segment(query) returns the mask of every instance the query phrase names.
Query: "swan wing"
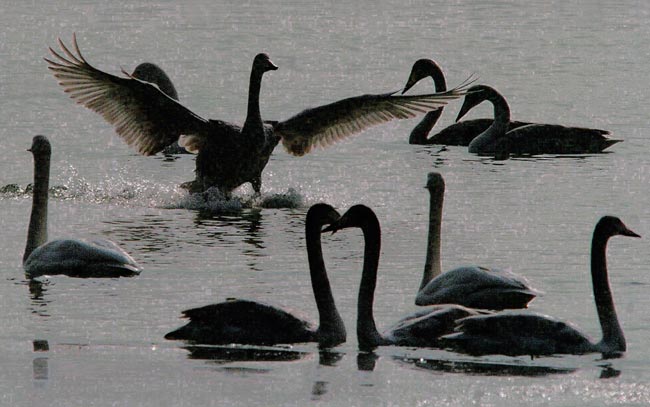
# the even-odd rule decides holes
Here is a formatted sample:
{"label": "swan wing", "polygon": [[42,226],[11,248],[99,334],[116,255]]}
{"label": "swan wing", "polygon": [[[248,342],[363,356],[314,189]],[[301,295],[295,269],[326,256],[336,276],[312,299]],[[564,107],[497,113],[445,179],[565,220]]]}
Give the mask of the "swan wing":
{"label": "swan wing", "polygon": [[131,256],[113,242],[102,239],[89,240],[81,239],[58,239],[49,242],[35,249],[24,263],[25,272],[32,277],[62,274],[78,277],[114,277],[138,274],[142,269]]}
{"label": "swan wing", "polygon": [[576,354],[594,351],[595,346],[589,337],[578,330],[574,325],[543,314],[517,311],[504,311],[497,314],[467,317],[457,321],[456,333],[444,336],[441,339],[444,346],[455,350],[478,355],[486,354],[525,355]]}
{"label": "swan wing", "polygon": [[444,106],[448,101],[459,98],[465,94],[465,84],[449,91],[431,94],[403,96],[393,93],[363,95],[340,100],[336,102],[305,110],[286,120],[278,123],[274,127],[276,135],[280,136],[283,145],[290,154],[301,156],[310,152],[314,146],[326,147],[344,138],[360,132],[364,129],[396,119],[407,119]]}
{"label": "swan wing", "polygon": [[58,41],[62,54],[50,49],[53,59],[45,58],[51,71],[72,99],[103,116],[105,120],[114,126],[119,136],[130,146],[134,147],[140,154],[147,155],[155,154],[177,140],[181,134],[191,134],[201,132],[208,122],[161,91],[157,85],[137,79],[124,72],[128,77],[122,78],[104,72],[95,68],[87,62],[80,52],[75,35],[73,35],[74,54],[60,39]]}
{"label": "swan wing", "polygon": [[460,304],[474,308],[497,309],[526,307],[526,304],[540,293],[536,290],[531,288],[528,282],[525,278],[506,270],[485,268],[480,266],[463,266],[443,273],[432,280],[417,294],[416,305],[443,304]]}

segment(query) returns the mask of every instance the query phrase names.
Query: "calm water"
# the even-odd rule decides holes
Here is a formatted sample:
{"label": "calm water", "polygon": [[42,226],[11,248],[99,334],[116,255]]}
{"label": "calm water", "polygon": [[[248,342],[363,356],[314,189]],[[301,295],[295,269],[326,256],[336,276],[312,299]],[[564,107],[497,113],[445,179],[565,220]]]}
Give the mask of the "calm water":
{"label": "calm water", "polygon": [[[357,2],[353,5],[308,5],[288,1],[229,4],[207,1],[185,6],[164,2],[142,6],[116,2],[58,2],[57,7],[24,3],[0,6],[0,100],[2,149],[0,185],[31,182],[33,161],[27,150],[34,134],[48,134],[53,144],[52,184],[69,187],[50,203],[50,237],[76,235],[105,236],[121,243],[146,269],[138,278],[118,280],[82,280],[56,276],[33,288],[24,279],[21,265],[30,201],[28,197],[0,195],[0,265],[1,271],[0,404],[45,406],[352,405],[649,405],[650,399],[649,237],[650,233],[647,85],[650,6],[646,1],[590,2],[429,2]],[[87,60],[114,74],[146,60],[160,64],[174,80],[182,101],[202,116],[242,122],[245,114],[247,85],[253,55],[266,50],[280,69],[264,76],[260,110],[266,119],[283,119],[303,109],[353,95],[395,90],[402,87],[414,61],[425,56],[438,60],[452,85],[474,73],[508,97],[514,118],[604,128],[626,141],[613,147],[610,154],[556,158],[548,156],[497,162],[468,154],[463,148],[409,146],[406,141],[415,121],[388,124],[299,159],[277,149],[263,176],[265,196],[293,191],[298,209],[247,209],[226,215],[200,210],[176,185],[193,178],[194,158],[185,155],[174,161],[135,155],[100,117],[68,100],[41,60],[59,36],[68,42],[75,31]],[[361,234],[350,230],[322,239],[336,300],[349,330],[349,342],[322,354],[313,344],[267,349],[189,348],[163,339],[165,333],[181,324],[180,310],[240,296],[296,309],[315,320],[316,316],[307,270],[303,225],[306,209],[323,200],[342,210],[360,202],[375,208],[382,223],[384,244],[374,312],[381,328],[410,311],[424,261],[428,196],[423,188],[428,171],[441,171],[447,182],[443,248],[443,268],[470,263],[508,267],[527,276],[545,295],[533,302],[532,309],[571,320],[595,337],[600,336],[588,275],[590,237],[595,223],[602,214],[616,214],[646,239],[613,239],[609,251],[612,287],[630,349],[622,360],[601,360],[600,355],[532,359],[496,357],[472,358],[435,350],[385,347],[372,354],[359,354],[355,336],[355,308],[362,248]],[[451,124],[459,106],[452,103],[439,125]],[[49,351],[34,352],[34,340],[47,340]],[[492,114],[484,105],[471,116]],[[431,85],[422,83],[415,90],[428,91]]]}

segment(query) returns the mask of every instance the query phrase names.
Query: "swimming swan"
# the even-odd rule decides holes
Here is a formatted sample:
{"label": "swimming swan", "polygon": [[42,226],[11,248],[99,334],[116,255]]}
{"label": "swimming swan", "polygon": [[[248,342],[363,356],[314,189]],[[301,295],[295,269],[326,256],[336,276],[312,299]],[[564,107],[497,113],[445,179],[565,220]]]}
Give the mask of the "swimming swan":
{"label": "swimming swan", "polygon": [[441,224],[445,185],[442,175],[433,171],[428,176],[427,185],[430,195],[430,205],[429,230],[426,259],[422,282],[415,301],[416,305],[449,304],[457,304],[472,308],[498,310],[516,308],[526,308],[528,303],[535,298],[538,292],[530,287],[528,282],[523,278],[509,271],[498,269],[491,269],[479,266],[463,266],[442,273],[441,260]]}
{"label": "swimming swan", "polygon": [[378,219],[371,209],[363,205],[355,205],[350,208],[340,219],[323,230],[336,232],[341,229],[353,227],[362,228],[365,243],[363,269],[359,291],[357,313],[357,335],[359,348],[364,351],[385,345],[392,345],[422,347],[438,346],[438,338],[442,335],[452,332],[456,320],[473,315],[479,315],[486,312],[474,310],[458,305],[448,305],[432,306],[414,313],[403,318],[383,333],[378,333],[373,314],[374,295],[381,245],[381,232]]}
{"label": "swimming swan", "polygon": [[593,235],[591,253],[591,272],[594,298],[603,336],[599,342],[595,342],[572,325],[548,316],[536,313],[508,311],[492,315],[465,318],[458,321],[457,332],[441,338],[447,348],[474,355],[501,354],[514,356],[523,355],[581,354],[599,352],[609,357],[620,355],[626,350],[626,341],[617,317],[608,280],[606,261],[606,246],[609,238],[617,235],[641,237],[626,227],[618,217],[606,216],[600,219],[595,228]]}
{"label": "swimming swan", "polygon": [[247,115],[243,127],[220,120],[205,120],[159,90],[157,86],[136,79],[124,71],[128,78],[120,78],[101,71],[90,65],[81,54],[75,36],[73,36],[74,53],[69,50],[59,38],[59,44],[64,56],[48,48],[56,61],[45,58],[59,83],[74,100],[101,115],[115,127],[117,133],[142,155],[155,154],[176,140],[190,152],[198,153],[196,161],[196,179],[187,186],[193,192],[203,191],[211,187],[218,187],[223,193],[228,194],[243,183],[250,182],[255,192],[259,194],[261,186],[261,175],[275,147],[280,141],[291,155],[302,156],[318,145],[324,147],[367,128],[396,119],[406,119],[437,108],[463,95],[464,86],[443,93],[413,96],[399,96],[392,93],[352,97],[329,104],[305,110],[284,121],[263,123],[258,105],[262,77],[265,72],[278,69],[267,54],[258,54],[254,59],[250,78]]}
{"label": "swimming swan", "polygon": [[27,277],[34,278],[44,275],[67,275],[71,277],[125,277],[139,274],[142,270],[135,260],[113,242],[105,239],[82,240],[74,239],[59,239],[48,242],[47,224],[48,220],[48,193],[50,166],[51,146],[48,139],[44,136],[39,135],[34,137],[32,145],[29,151],[34,155],[34,168],[33,199],[26,245],[23,258],[23,266]]}
{"label": "swimming swan", "polygon": [[320,326],[315,328],[308,322],[280,309],[263,303],[239,299],[234,299],[219,303],[184,311],[183,316],[191,320],[186,325],[165,335],[166,340],[185,340],[205,344],[227,344],[231,343],[265,345],[311,342],[318,342],[321,347],[332,347],[346,341],[346,330],[334,302],[322,255],[320,234],[322,226],[337,220],[340,215],[328,204],[316,204],[310,208],[307,214],[305,227],[308,258],[312,286],[319,314]]}
{"label": "swimming swan", "polygon": [[605,130],[563,126],[551,124],[532,124],[509,130],[510,110],[507,102],[503,96],[493,88],[485,85],[475,85],[470,88],[456,120],[460,120],[469,110],[486,100],[493,104],[495,119],[492,125],[485,131],[471,141],[468,147],[468,152],[482,155],[503,154],[570,154],[599,153],[614,144],[623,140],[612,139],[606,136],[610,133]]}
{"label": "swimming swan", "polygon": [[[409,144],[421,145],[430,144],[435,144],[459,146],[468,146],[471,141],[477,136],[483,132],[493,123],[493,119],[484,118],[461,121],[450,125],[431,137],[427,138],[432,129],[442,114],[444,107],[438,109],[427,113],[421,121],[412,131],[409,138]],[[414,63],[406,84],[401,94],[406,92],[422,79],[429,77],[433,80],[436,92],[442,92],[446,91],[446,81],[441,68],[436,62],[430,59],[420,59]],[[509,122],[509,130],[531,123],[516,121]]]}

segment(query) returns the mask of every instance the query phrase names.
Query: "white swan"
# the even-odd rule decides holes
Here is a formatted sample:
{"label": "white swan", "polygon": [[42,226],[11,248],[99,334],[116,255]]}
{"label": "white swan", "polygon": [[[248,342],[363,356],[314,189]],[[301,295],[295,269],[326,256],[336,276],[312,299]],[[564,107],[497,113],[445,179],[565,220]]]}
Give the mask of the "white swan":
{"label": "white swan", "polygon": [[444,180],[441,174],[434,172],[429,174],[426,186],[430,193],[430,205],[429,230],[426,259],[422,282],[415,301],[416,305],[449,304],[457,304],[472,308],[499,310],[515,308],[526,308],[528,303],[535,298],[538,292],[530,287],[526,279],[506,270],[485,268],[480,266],[462,266],[441,274],[441,228],[442,212],[445,188]]}
{"label": "white swan", "polygon": [[61,239],[47,242],[48,198],[51,146],[47,138],[39,135],[34,137],[30,150],[34,157],[34,175],[33,200],[26,246],[23,258],[23,265],[26,275],[30,278],[34,278],[44,275],[67,275],[73,277],[121,277],[138,275],[142,268],[123,250],[111,241],[103,239],[86,240],[68,239]]}
{"label": "white swan", "polygon": [[363,268],[358,298],[357,319],[357,336],[359,348],[364,351],[373,349],[378,346],[389,345],[424,347],[432,347],[437,346],[439,337],[452,331],[456,320],[472,315],[480,315],[488,312],[474,310],[458,305],[444,305],[432,306],[414,313],[403,318],[383,333],[378,333],[373,314],[374,295],[381,245],[381,232],[378,219],[371,209],[363,205],[354,205],[339,220],[323,230],[334,232],[343,228],[357,227],[362,229],[365,243]]}
{"label": "white swan", "polygon": [[441,338],[445,347],[468,354],[479,355],[489,354],[524,355],[581,354],[599,352],[609,357],[620,355],[626,350],[626,341],[617,317],[608,280],[606,261],[606,246],[609,238],[616,235],[641,237],[626,227],[618,217],[605,216],[597,223],[593,235],[591,253],[591,272],[594,298],[603,336],[599,342],[595,342],[572,325],[542,314],[519,311],[509,311],[487,316],[469,317],[458,321],[457,332]]}
{"label": "white swan", "polygon": [[331,223],[339,218],[339,214],[329,205],[320,203],[312,206],[306,216],[305,229],[309,267],[313,291],[319,314],[319,327],[315,327],[309,322],[297,317],[286,311],[263,303],[248,300],[236,299],[184,311],[183,316],[191,319],[187,324],[165,335],[166,340],[185,340],[203,344],[228,344],[232,343],[266,345],[308,342],[318,342],[321,347],[332,347],[346,341],[346,330],[335,304],[322,255],[321,242],[321,230],[323,225]]}

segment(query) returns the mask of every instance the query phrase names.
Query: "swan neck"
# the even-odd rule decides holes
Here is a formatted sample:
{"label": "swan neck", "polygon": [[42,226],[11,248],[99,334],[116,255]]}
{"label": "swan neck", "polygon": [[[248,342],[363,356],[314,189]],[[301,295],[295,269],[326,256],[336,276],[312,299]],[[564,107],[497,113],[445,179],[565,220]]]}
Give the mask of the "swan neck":
{"label": "swan neck", "polygon": [[508,103],[503,96],[495,92],[491,92],[487,99],[489,101],[493,104],[494,112],[494,121],[485,131],[471,141],[468,148],[470,153],[489,153],[494,151],[494,143],[500,138],[504,137],[507,133],[510,119],[510,111]]}
{"label": "swan neck", "polygon": [[420,291],[434,278],[441,274],[442,270],[441,263],[441,231],[442,215],[444,195],[444,187],[437,188],[429,188],[430,197],[429,227],[426,257],[423,276],[420,287]]}
{"label": "swan neck", "polygon": [[609,236],[596,229],[592,242],[591,265],[593,292],[603,337],[601,343],[605,351],[626,351],[626,341],[621,327],[618,320],[608,279],[608,275],[606,261],[606,248]]}
{"label": "swan neck", "polygon": [[251,72],[249,87],[248,101],[247,116],[243,127],[242,132],[250,131],[250,129],[263,129],[263,122],[261,116],[259,104],[259,94],[260,96],[262,77],[264,72],[254,67]]}
{"label": "swan neck", "polygon": [[368,218],[362,227],[365,242],[363,268],[358,300],[357,329],[357,336],[360,349],[370,349],[382,344],[384,340],[377,330],[373,314],[374,295],[381,247],[380,227],[377,218],[373,216]]}
{"label": "swan neck", "polygon": [[319,342],[323,345],[329,345],[334,346],[346,340],[346,333],[343,321],[336,307],[323,259],[321,239],[321,229],[322,225],[318,222],[307,219],[306,232],[306,236],[308,259],[312,287],[319,314]]}
{"label": "swan neck", "polygon": [[443,108],[442,107],[436,110],[428,112],[424,117],[415,127],[410,134],[409,140],[409,144],[420,145],[427,144],[428,140],[428,136],[432,129],[435,125],[443,112]]}
{"label": "swan neck", "polygon": [[48,236],[47,229],[48,207],[48,197],[50,164],[50,154],[39,155],[34,155],[34,173],[33,192],[32,207],[28,229],[26,246],[23,257],[23,264],[36,247],[46,243]]}

